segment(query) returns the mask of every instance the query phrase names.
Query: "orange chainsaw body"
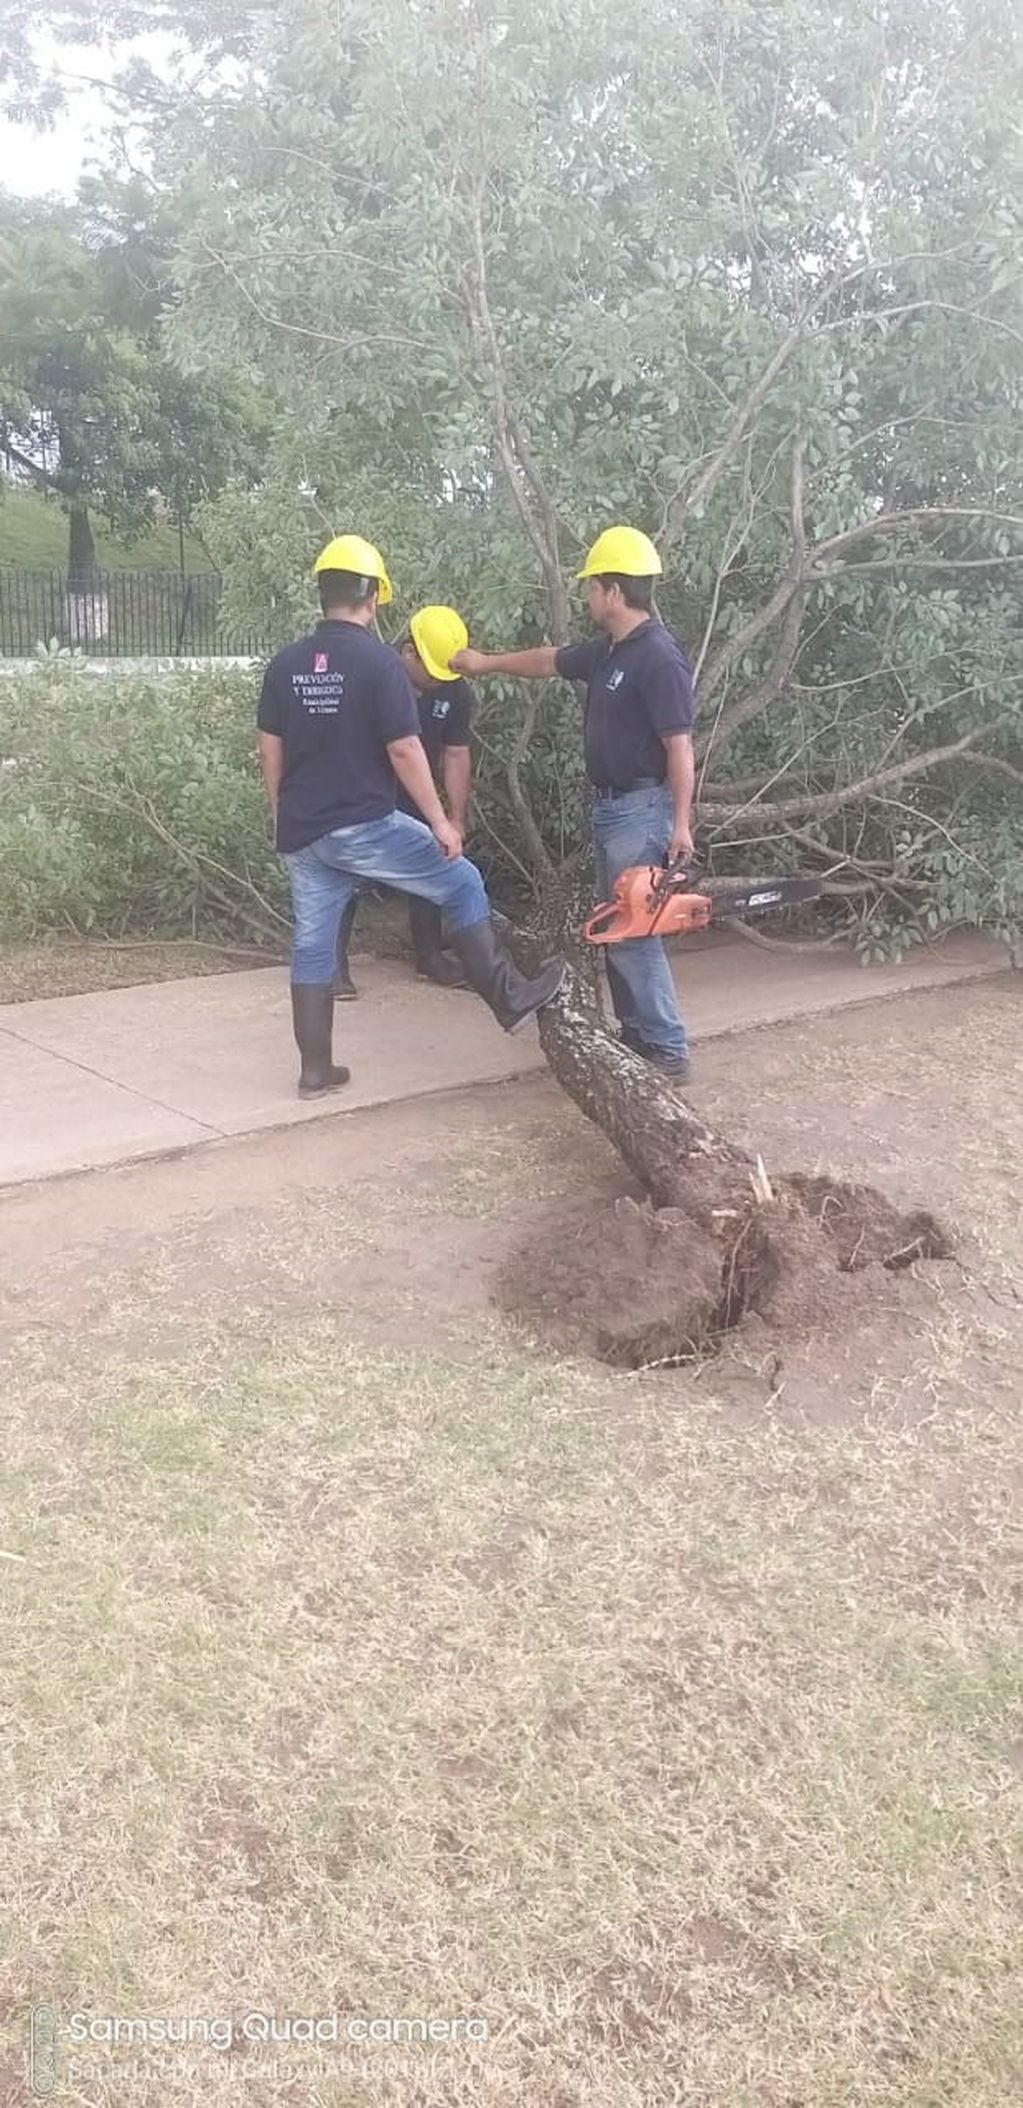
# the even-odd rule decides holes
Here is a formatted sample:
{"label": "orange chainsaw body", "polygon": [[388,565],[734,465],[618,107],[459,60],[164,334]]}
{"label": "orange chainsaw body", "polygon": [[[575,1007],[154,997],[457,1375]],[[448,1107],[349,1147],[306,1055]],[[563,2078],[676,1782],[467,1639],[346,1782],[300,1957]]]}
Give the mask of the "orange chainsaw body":
{"label": "orange chainsaw body", "polygon": [[708,927],[714,904],[709,895],[693,891],[673,890],[666,882],[665,871],[651,866],[634,866],[622,872],[614,885],[612,899],[598,906],[585,924],[584,936],[592,944],[610,944],[631,939],[691,932]]}

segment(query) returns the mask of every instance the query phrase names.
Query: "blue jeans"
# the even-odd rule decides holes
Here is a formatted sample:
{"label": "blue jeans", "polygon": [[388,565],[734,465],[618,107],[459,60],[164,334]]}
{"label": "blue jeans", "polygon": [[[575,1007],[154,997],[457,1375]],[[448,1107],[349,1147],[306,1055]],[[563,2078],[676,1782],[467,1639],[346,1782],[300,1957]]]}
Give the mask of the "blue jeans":
{"label": "blue jeans", "polygon": [[[625,1039],[672,1057],[686,1057],[688,1045],[666,952],[660,937],[627,940],[605,948],[604,954],[612,1005]],[[670,793],[662,788],[594,798],[593,827],[599,897],[610,900],[615,880],[631,865],[660,865],[671,838],[673,811]]]}
{"label": "blue jeans", "polygon": [[426,824],[397,810],[383,819],[339,829],[284,857],[290,880],[294,920],[291,977],[294,984],[325,986],[333,981],[337,939],[343,913],[362,881],[381,884],[430,900],[443,910],[452,934],[485,920],[491,911],[479,870],[465,857],[447,860]]}

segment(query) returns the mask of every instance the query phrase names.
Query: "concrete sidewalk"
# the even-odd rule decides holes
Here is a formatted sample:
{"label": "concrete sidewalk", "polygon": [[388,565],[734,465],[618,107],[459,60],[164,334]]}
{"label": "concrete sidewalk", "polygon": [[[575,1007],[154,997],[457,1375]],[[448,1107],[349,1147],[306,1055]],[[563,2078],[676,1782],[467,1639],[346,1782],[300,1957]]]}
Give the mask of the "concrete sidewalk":
{"label": "concrete sidewalk", "polygon": [[[274,968],[0,1006],[0,1186],[186,1149],[221,1138],[349,1113],[361,1108],[513,1077],[543,1065],[534,1027],[515,1039],[504,1036],[470,994],[438,990],[393,963],[357,960],[361,1002],[337,1006],[334,1054],[351,1065],[354,1080],[343,1092],[309,1104],[297,1101],[287,974]],[[732,935],[712,932],[677,949],[674,961],[687,1022],[697,1043],[733,1031],[805,1016],[923,988],[984,978],[1008,968],[1005,950],[981,938],[959,935],[896,966],[864,970],[849,953],[769,954]]]}

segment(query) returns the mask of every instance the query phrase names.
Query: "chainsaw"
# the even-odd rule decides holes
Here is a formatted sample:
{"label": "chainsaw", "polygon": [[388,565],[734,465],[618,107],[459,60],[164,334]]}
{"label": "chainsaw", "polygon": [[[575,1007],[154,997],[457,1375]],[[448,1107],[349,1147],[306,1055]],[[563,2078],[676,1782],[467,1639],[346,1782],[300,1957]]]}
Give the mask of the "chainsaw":
{"label": "chainsaw", "polygon": [[697,871],[690,860],[667,861],[660,867],[643,865],[626,868],[615,882],[612,899],[599,905],[584,925],[584,935],[591,944],[612,944],[630,939],[691,933],[708,927],[712,920],[752,919],[821,897],[821,880],[813,877],[778,878],[737,885],[736,889],[712,894],[697,889]]}

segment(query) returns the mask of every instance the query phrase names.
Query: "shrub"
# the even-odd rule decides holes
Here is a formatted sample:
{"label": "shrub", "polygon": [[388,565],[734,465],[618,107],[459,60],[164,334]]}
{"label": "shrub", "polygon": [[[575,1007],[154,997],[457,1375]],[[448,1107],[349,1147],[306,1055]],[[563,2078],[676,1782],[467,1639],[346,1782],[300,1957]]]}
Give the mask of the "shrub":
{"label": "shrub", "polygon": [[92,670],[65,654],[43,657],[37,667],[3,681],[4,769],[0,777],[0,932],[27,938],[58,927],[114,935],[130,929],[149,935],[204,934],[269,943],[283,940],[288,924],[286,883],[274,852],[253,748],[254,674],[227,668],[127,676]]}

